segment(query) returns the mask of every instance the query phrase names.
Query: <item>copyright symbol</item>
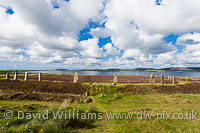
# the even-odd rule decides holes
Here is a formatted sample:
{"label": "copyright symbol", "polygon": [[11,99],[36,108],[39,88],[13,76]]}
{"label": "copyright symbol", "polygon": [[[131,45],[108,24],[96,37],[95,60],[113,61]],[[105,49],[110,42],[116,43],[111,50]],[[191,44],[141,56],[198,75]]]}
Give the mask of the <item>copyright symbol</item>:
{"label": "copyright symbol", "polygon": [[4,113],[4,118],[7,119],[12,119],[13,117],[13,112],[10,110],[6,110]]}

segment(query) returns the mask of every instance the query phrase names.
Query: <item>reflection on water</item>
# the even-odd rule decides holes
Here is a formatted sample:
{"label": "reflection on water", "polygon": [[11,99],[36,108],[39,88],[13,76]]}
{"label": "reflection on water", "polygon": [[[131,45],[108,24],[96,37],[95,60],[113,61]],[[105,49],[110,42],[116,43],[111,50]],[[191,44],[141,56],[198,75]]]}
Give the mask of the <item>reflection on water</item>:
{"label": "reflection on water", "polygon": [[[112,71],[113,72],[103,71],[74,71],[56,70],[52,71],[54,70],[49,70],[47,71],[29,71],[32,73],[37,73],[39,72],[43,73],[56,74],[62,74],[71,75],[75,73],[76,72],[78,72],[80,76],[81,75],[112,75],[116,73],[119,75],[135,75],[136,77],[137,73],[140,75],[138,76],[150,76],[152,72],[114,72]],[[165,78],[166,77],[171,75],[172,76],[187,76],[193,78],[200,78],[200,72],[154,72],[154,75],[157,75],[159,78],[161,74],[164,74]]]}

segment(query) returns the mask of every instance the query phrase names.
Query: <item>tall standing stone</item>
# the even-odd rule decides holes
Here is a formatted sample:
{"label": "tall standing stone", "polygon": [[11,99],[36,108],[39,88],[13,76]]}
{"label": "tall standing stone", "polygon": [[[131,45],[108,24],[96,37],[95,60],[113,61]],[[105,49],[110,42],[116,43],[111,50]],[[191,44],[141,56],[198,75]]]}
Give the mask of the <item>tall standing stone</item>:
{"label": "tall standing stone", "polygon": [[186,82],[188,82],[188,76],[186,76]]}
{"label": "tall standing stone", "polygon": [[113,82],[115,85],[118,81],[118,74],[114,74],[113,77],[114,75]]}
{"label": "tall standing stone", "polygon": [[155,84],[155,80],[154,73],[152,73],[150,77],[150,84]]}
{"label": "tall standing stone", "polygon": [[137,76],[139,76],[139,73],[137,73]]}
{"label": "tall standing stone", "polygon": [[172,81],[173,84],[176,84],[176,78],[177,77],[173,76]]}
{"label": "tall standing stone", "polygon": [[173,80],[173,76],[170,75],[170,80]]}
{"label": "tall standing stone", "polygon": [[161,74],[161,84],[164,84],[164,76],[165,75]]}
{"label": "tall standing stone", "polygon": [[38,81],[42,81],[42,73],[39,73],[38,76]]}
{"label": "tall standing stone", "polygon": [[168,80],[170,80],[170,76],[168,76]]}
{"label": "tall standing stone", "polygon": [[25,72],[24,82],[25,81],[29,80],[28,79],[28,72]]}
{"label": "tall standing stone", "polygon": [[14,80],[17,80],[18,78],[18,71],[17,69],[14,75]]}
{"label": "tall standing stone", "polygon": [[74,76],[73,83],[77,83],[78,81],[78,72],[75,72]]}
{"label": "tall standing stone", "polygon": [[9,80],[10,78],[10,72],[7,72],[6,76],[6,80]]}

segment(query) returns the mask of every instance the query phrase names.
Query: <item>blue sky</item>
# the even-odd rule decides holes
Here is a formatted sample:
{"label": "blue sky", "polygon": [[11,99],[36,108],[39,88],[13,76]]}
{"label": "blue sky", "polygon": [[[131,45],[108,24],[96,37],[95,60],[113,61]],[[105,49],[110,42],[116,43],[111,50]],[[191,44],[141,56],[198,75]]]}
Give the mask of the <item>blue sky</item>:
{"label": "blue sky", "polygon": [[200,17],[200,2],[196,0],[191,0],[189,4],[186,0],[151,0],[147,1],[143,0],[128,0],[126,1],[118,0],[49,0],[45,1],[41,0],[36,1],[32,0],[28,2],[23,0],[16,1],[12,0],[8,1],[2,0],[0,4],[0,69],[78,69],[99,69],[118,68],[122,69],[147,68],[185,67],[199,67],[200,61]]}

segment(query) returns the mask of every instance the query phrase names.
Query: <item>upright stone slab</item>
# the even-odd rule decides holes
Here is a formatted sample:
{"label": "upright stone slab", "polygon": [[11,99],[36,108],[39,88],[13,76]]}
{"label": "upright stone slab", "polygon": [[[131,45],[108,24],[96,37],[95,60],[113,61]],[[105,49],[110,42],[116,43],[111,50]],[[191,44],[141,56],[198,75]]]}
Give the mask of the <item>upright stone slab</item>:
{"label": "upright stone slab", "polygon": [[38,81],[42,81],[42,73],[38,73]]}
{"label": "upright stone slab", "polygon": [[188,82],[188,76],[186,76],[186,82]]}
{"label": "upright stone slab", "polygon": [[170,80],[170,76],[168,76],[168,80]]}
{"label": "upright stone slab", "polygon": [[7,72],[6,76],[6,80],[9,80],[10,78],[10,72]]}
{"label": "upright stone slab", "polygon": [[161,84],[164,84],[164,76],[165,75],[161,74]]}
{"label": "upright stone slab", "polygon": [[152,72],[151,77],[154,77],[154,73],[153,74]]}
{"label": "upright stone slab", "polygon": [[150,76],[150,80],[149,83],[152,84],[152,78]]}
{"label": "upright stone slab", "polygon": [[17,69],[14,75],[14,80],[17,80],[18,78],[18,71]]}
{"label": "upright stone slab", "polygon": [[113,77],[114,75],[113,82],[115,85],[118,81],[118,74],[114,74]]}
{"label": "upright stone slab", "polygon": [[75,72],[74,76],[73,83],[77,83],[78,81],[78,72]]}
{"label": "upright stone slab", "polygon": [[24,82],[25,81],[29,80],[28,79],[28,72],[25,72]]}
{"label": "upright stone slab", "polygon": [[173,76],[172,81],[173,84],[176,84],[176,78],[177,77]]}
{"label": "upright stone slab", "polygon": [[152,73],[150,77],[150,84],[155,84],[155,80],[154,73]]}
{"label": "upright stone slab", "polygon": [[137,76],[139,76],[139,73],[137,73]]}

